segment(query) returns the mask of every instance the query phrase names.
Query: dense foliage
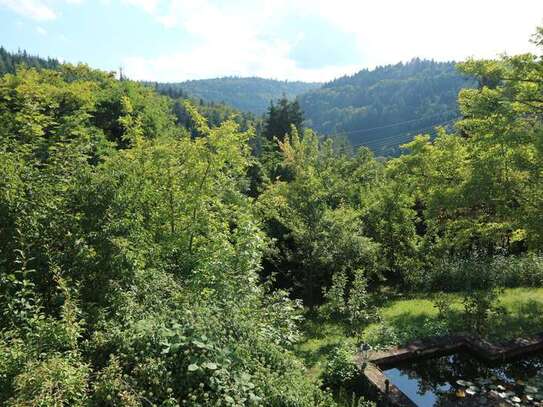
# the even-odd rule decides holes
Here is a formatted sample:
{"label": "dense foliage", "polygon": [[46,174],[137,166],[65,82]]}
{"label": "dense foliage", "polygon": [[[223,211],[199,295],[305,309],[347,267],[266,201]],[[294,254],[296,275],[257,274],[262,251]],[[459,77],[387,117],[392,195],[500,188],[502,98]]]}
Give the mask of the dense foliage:
{"label": "dense foliage", "polygon": [[[529,54],[488,61],[469,60],[458,67],[480,85],[462,90],[459,95],[459,109],[462,116],[451,133],[442,128],[435,139],[429,135],[419,136],[404,146],[406,154],[386,162],[376,160],[368,150],[360,148],[355,156],[333,148],[331,141],[322,142],[309,130],[302,136],[295,131],[280,145],[284,175],[267,187],[259,198],[267,233],[276,241],[275,250],[266,257],[265,270],[277,276],[278,283],[294,289],[307,305],[322,303],[323,289],[328,298],[337,273],[347,273],[344,292],[348,294],[358,272],[362,269],[372,289],[384,284],[406,289],[440,290],[453,284],[449,289],[461,290],[481,280],[482,270],[487,269],[500,278],[499,286],[540,285],[541,263],[538,254],[543,248],[541,225],[543,151],[542,147],[543,63],[541,57]],[[483,280],[478,289],[493,285]]]}
{"label": "dense foliage", "polygon": [[300,104],[307,117],[307,125],[319,133],[330,134],[343,134],[348,137],[352,144],[368,146],[378,154],[388,155],[397,152],[397,146],[404,143],[418,133],[432,131],[434,125],[449,123],[458,117],[456,98],[460,89],[472,84],[456,71],[454,63],[441,63],[425,60],[415,59],[410,62],[384,66],[371,70],[363,70],[351,76],[346,76],[325,84],[320,88],[299,96]]}
{"label": "dense foliage", "polygon": [[5,75],[0,81],[0,170],[3,175],[0,181],[0,404],[13,406],[110,405],[248,405],[309,406],[334,404],[329,397],[306,379],[302,365],[289,350],[297,335],[298,305],[281,292],[259,284],[258,274],[262,253],[267,244],[251,208],[251,200],[244,195],[246,170],[250,161],[249,132],[241,132],[232,120],[211,129],[196,109],[186,104],[199,133],[195,139],[175,124],[171,102],[143,86],[79,66],[62,66],[58,72],[20,69],[16,75]]}
{"label": "dense foliage", "polygon": [[200,98],[206,101],[219,103],[223,102],[241,111],[259,115],[265,113],[271,101],[278,99],[284,96],[291,99],[307,91],[318,88],[321,84],[292,81],[282,81],[259,78],[248,78],[227,77],[214,79],[194,80],[177,83],[156,83],[157,90],[162,93],[176,97],[185,96]]}
{"label": "dense foliage", "polygon": [[199,114],[203,116],[211,127],[215,127],[229,120],[233,120],[239,125],[241,130],[245,131],[252,127],[260,128],[261,124],[260,120],[256,118],[250,113],[244,113],[239,111],[224,103],[206,102],[202,100],[196,101],[188,97],[179,97],[174,99],[174,105],[173,110],[177,120],[177,124],[189,130],[193,136],[198,134],[197,126],[190,112],[186,107],[188,102],[192,102],[188,105],[195,106]]}

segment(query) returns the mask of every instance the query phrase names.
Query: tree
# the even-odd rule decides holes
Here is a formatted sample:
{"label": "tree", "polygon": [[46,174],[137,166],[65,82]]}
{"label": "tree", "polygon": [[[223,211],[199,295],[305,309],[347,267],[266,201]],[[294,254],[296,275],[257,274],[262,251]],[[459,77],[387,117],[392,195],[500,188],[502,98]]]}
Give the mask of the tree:
{"label": "tree", "polygon": [[45,69],[56,69],[60,66],[60,62],[58,60],[49,58],[45,59],[38,56],[29,55],[26,51],[19,51],[16,53],[10,53],[4,48],[0,46],[0,76],[6,73],[10,73],[14,74],[18,66],[31,67]]}
{"label": "tree", "polygon": [[293,126],[299,134],[303,134],[303,113],[297,100],[290,102],[285,96],[278,101],[276,106],[272,101],[265,120],[263,135],[269,140],[276,138],[280,141],[284,141],[286,135],[290,133]]}
{"label": "tree", "polygon": [[471,256],[480,252],[486,255],[505,254],[518,254],[528,250],[540,250],[543,244],[540,214],[543,203],[541,199],[543,188],[541,173],[543,166],[542,152],[543,116],[543,60],[540,56],[527,54],[491,60],[469,60],[459,65],[460,71],[478,81],[480,87],[461,90],[459,97],[459,106],[462,117],[456,124],[457,133],[448,134],[443,128],[433,141],[429,136],[416,138],[405,146],[407,154],[389,162],[387,166],[392,178],[411,198],[419,220],[417,231],[421,239],[420,246],[425,255],[426,267],[431,268],[434,261],[445,256]]}
{"label": "tree", "polygon": [[323,288],[329,287],[333,274],[340,271],[351,273],[358,269],[368,270],[368,278],[374,277],[377,265],[378,244],[364,234],[363,217],[365,203],[361,200],[375,184],[380,168],[369,152],[364,149],[353,159],[334,151],[331,139],[321,144],[317,136],[308,129],[301,138],[294,127],[292,132],[283,142],[279,142],[283,168],[291,175],[288,181],[280,179],[269,185],[258,199],[261,216],[265,221],[267,234],[276,242],[275,251],[267,258],[265,272],[276,273],[279,286],[293,287],[293,295],[303,299],[306,305],[313,306],[321,304]]}
{"label": "tree", "polygon": [[409,140],[419,132],[432,131],[433,127],[442,123],[449,123],[458,116],[457,94],[461,88],[475,86],[476,82],[457,71],[454,62],[437,62],[415,58],[409,62],[377,67],[372,70],[363,70],[355,74],[338,78],[317,89],[311,90],[300,95],[299,100],[309,126],[320,134],[335,135],[345,135],[353,145],[363,145],[372,149],[376,155],[397,156],[401,152],[399,146]]}

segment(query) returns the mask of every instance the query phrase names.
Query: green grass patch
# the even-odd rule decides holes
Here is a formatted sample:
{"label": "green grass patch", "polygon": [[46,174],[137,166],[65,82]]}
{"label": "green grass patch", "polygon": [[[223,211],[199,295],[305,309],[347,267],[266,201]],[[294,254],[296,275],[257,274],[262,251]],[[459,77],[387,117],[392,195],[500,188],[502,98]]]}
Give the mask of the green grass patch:
{"label": "green grass patch", "polygon": [[304,324],[303,328],[307,339],[296,347],[296,354],[303,359],[308,369],[308,374],[312,379],[316,380],[320,377],[325,365],[329,352],[336,346],[344,342],[351,343],[355,346],[356,342],[355,338],[347,337],[343,327],[339,324],[321,321],[317,318],[308,318]]}
{"label": "green grass patch", "polygon": [[[451,311],[445,319],[440,317],[431,295],[425,294],[387,301],[379,310],[382,321],[370,324],[363,331],[362,340],[372,343],[376,347],[387,347],[419,338],[450,333],[465,332],[466,328],[463,316],[463,307],[460,294],[444,294],[451,305]],[[506,311],[493,319],[485,336],[492,341],[499,341],[543,332],[543,288],[515,288],[505,290],[500,297],[499,304]],[[319,377],[326,363],[326,356],[335,345],[345,342],[356,345],[357,339],[346,335],[346,328],[340,323],[323,321],[316,317],[309,317],[303,326],[307,339],[296,348],[296,353],[303,358],[308,368],[308,373],[314,380]]]}

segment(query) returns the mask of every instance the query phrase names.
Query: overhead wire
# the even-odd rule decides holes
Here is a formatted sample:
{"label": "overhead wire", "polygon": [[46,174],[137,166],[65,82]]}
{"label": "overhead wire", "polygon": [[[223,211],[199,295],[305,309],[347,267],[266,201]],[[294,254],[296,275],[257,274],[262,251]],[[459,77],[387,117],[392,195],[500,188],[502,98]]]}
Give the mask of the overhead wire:
{"label": "overhead wire", "polygon": [[337,134],[343,135],[357,133],[364,133],[373,131],[383,129],[389,128],[404,124],[412,123],[423,120],[426,120],[430,118],[442,116],[446,116],[452,113],[458,114],[454,111],[449,111],[447,112],[442,112],[437,114],[426,116],[419,118],[393,123],[387,125],[370,128],[363,128],[345,131],[336,131]]}
{"label": "overhead wire", "polygon": [[381,141],[397,138],[402,136],[411,137],[416,134],[420,134],[425,131],[433,129],[436,127],[444,126],[457,120],[459,118],[455,116],[455,118],[442,122],[423,127],[407,132],[405,131],[388,136],[380,137],[375,137],[364,141],[358,144],[353,145],[353,147],[358,147],[364,145],[371,144],[375,142],[383,142]]}
{"label": "overhead wire", "polygon": [[369,147],[383,144],[383,141],[405,139],[405,142],[414,136],[414,135],[423,133],[426,131],[434,129],[437,127],[445,126],[457,120],[458,117],[453,118],[444,122],[433,124],[432,125],[417,129],[408,133],[404,132],[399,133],[389,136],[372,138],[361,143],[352,146],[355,148],[362,146],[369,146]]}

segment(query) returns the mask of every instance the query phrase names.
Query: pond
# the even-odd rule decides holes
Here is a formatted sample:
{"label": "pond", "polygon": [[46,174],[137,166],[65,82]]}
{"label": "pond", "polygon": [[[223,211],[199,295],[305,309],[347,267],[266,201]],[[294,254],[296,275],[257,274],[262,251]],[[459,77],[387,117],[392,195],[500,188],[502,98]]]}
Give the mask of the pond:
{"label": "pond", "polygon": [[490,364],[482,361],[467,351],[463,351],[455,353],[397,363],[392,366],[382,368],[386,377],[418,406],[424,407],[448,405],[453,405],[472,400],[474,405],[487,405],[494,398],[515,406],[543,406],[543,353],[532,354],[520,359],[499,363]]}

